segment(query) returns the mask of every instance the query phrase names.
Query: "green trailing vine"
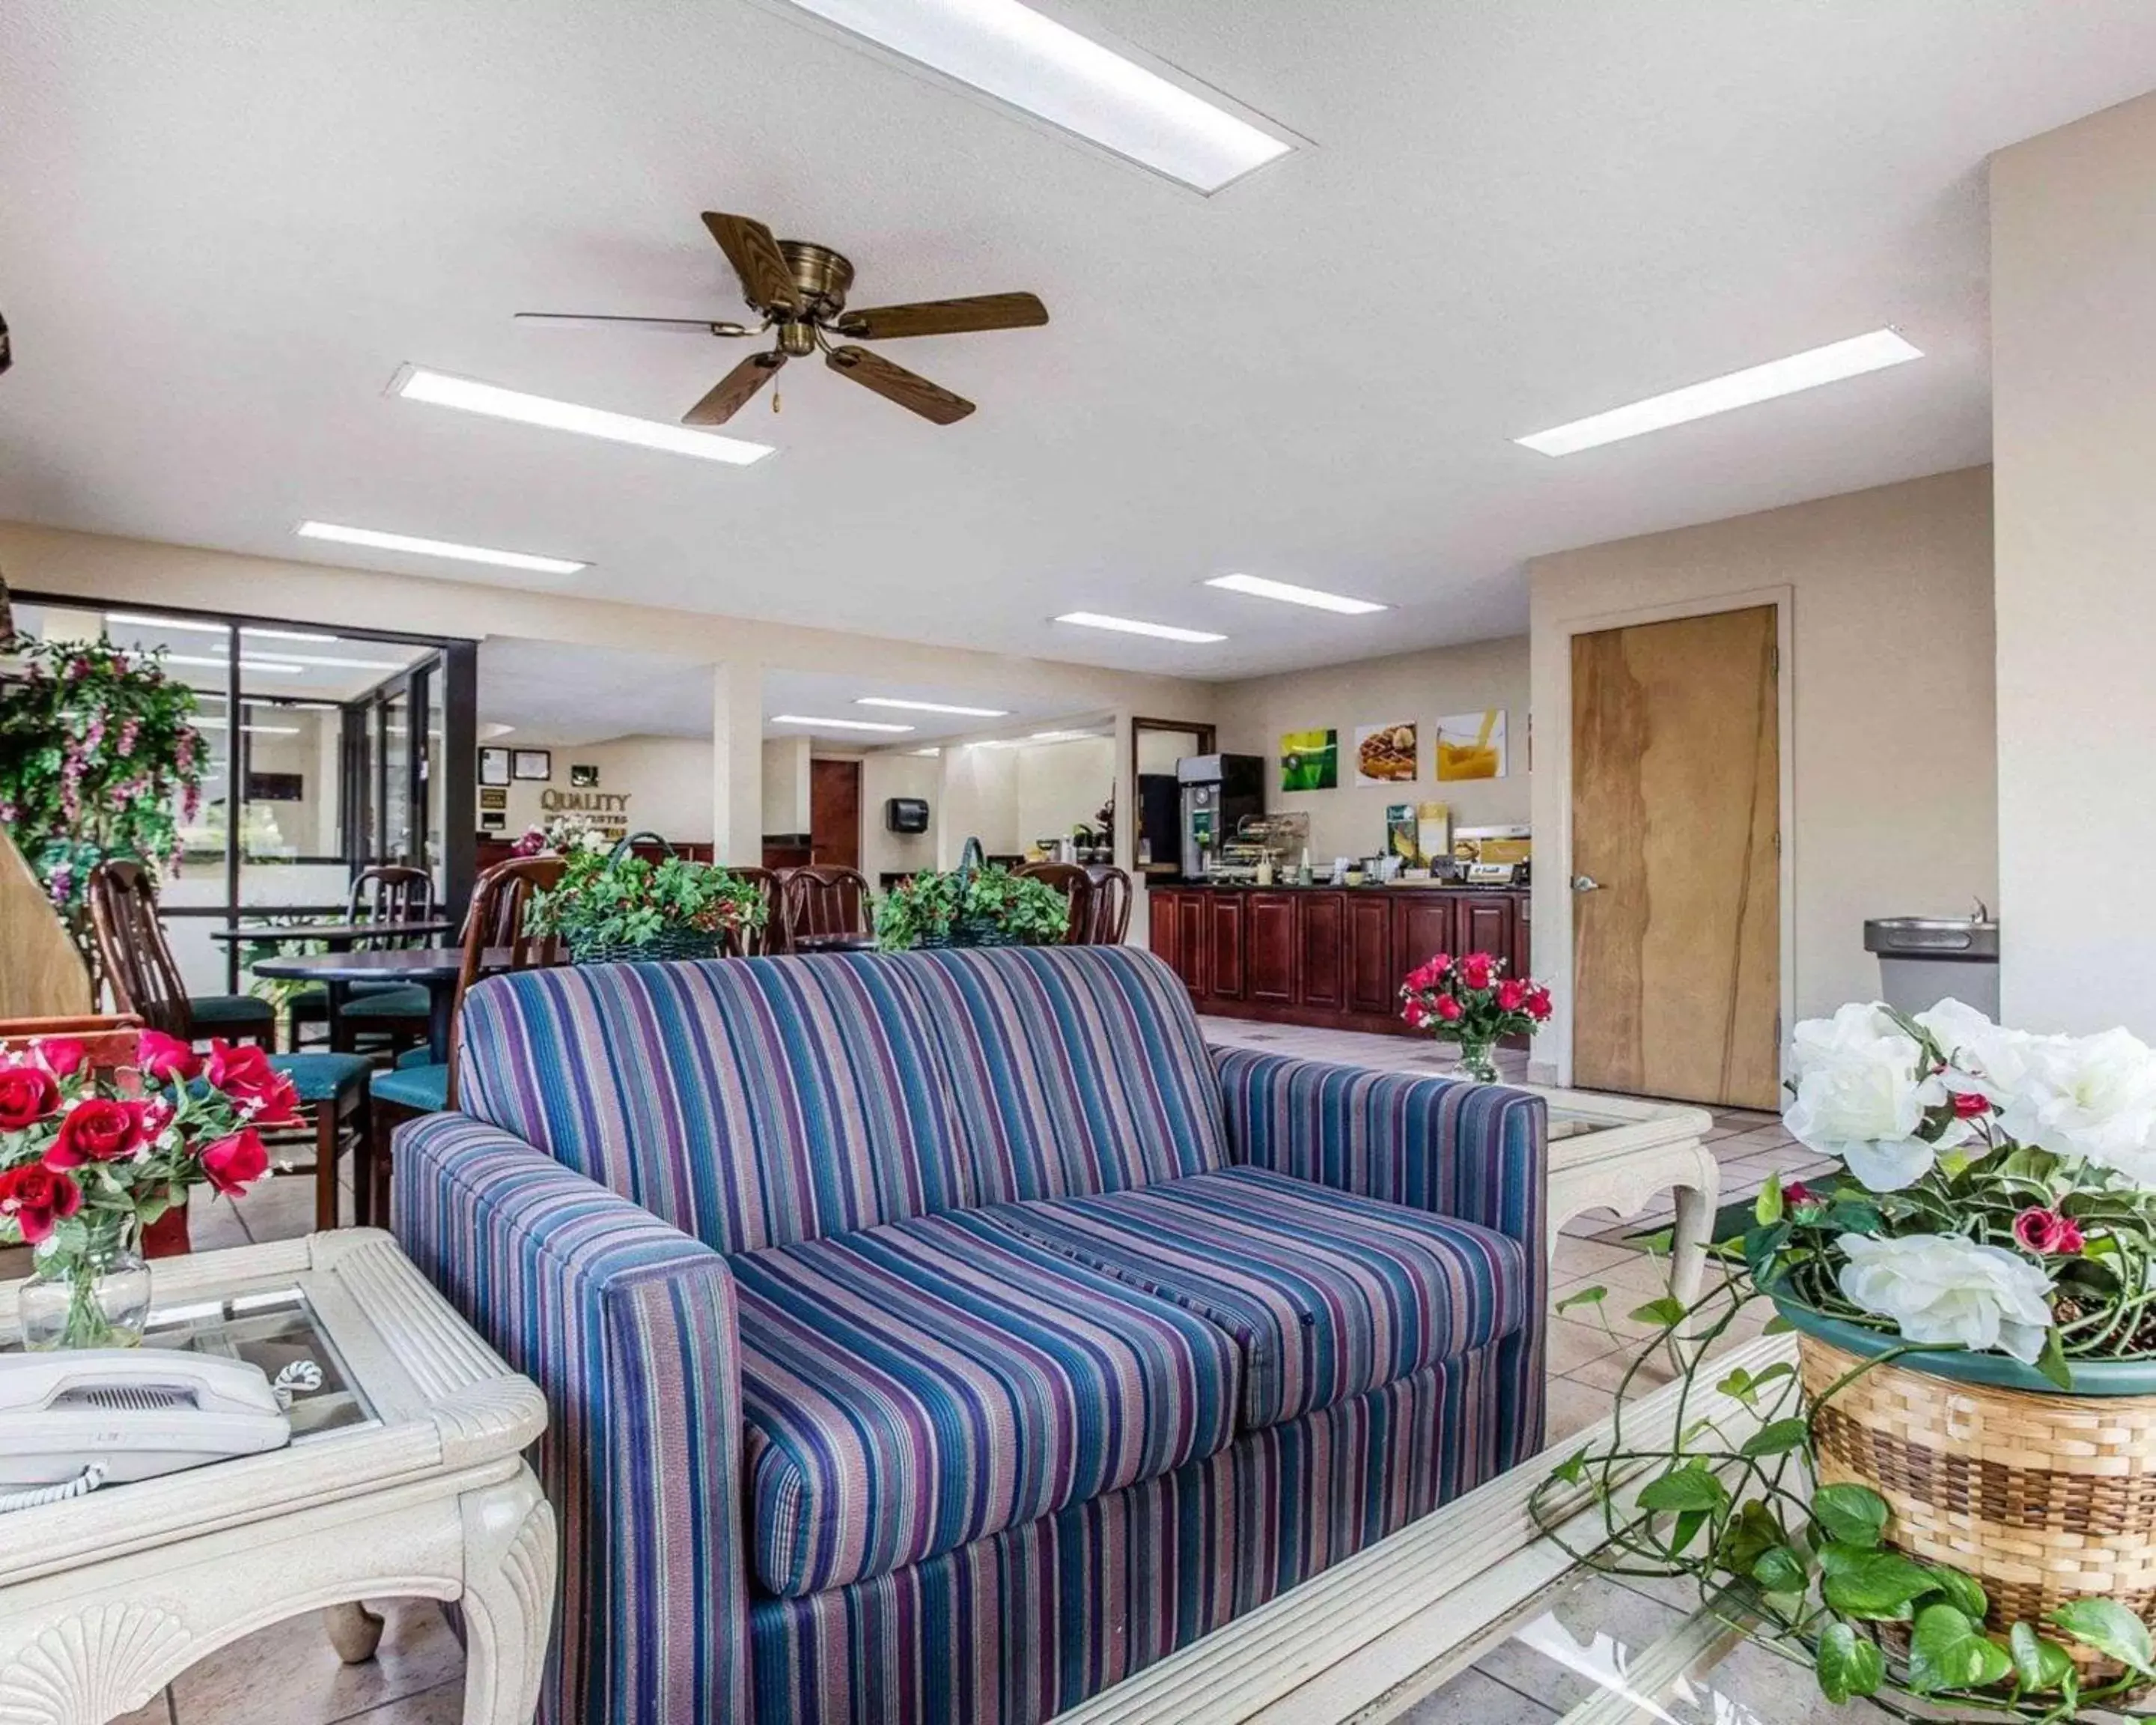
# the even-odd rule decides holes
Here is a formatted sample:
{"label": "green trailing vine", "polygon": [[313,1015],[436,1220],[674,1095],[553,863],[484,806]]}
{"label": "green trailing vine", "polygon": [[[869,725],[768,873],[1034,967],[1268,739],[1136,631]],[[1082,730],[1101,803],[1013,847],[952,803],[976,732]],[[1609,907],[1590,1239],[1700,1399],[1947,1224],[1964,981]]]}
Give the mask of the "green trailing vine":
{"label": "green trailing vine", "polygon": [[87,876],[99,861],[121,856],[171,870],[179,862],[181,824],[198,813],[204,751],[200,733],[191,721],[197,706],[194,691],[164,674],[161,657],[94,641],[44,640],[18,635],[0,639],[0,657],[15,661],[12,672],[0,677],[0,825],[8,828],[56,908],[79,927]]}
{"label": "green trailing vine", "polygon": [[534,896],[529,922],[534,933],[562,935],[574,954],[654,947],[672,930],[706,935],[737,934],[762,928],[767,913],[761,895],[747,882],[716,865],[670,856],[660,860],[581,848],[567,854],[562,876],[556,887]]}
{"label": "green trailing vine", "polygon": [[1063,940],[1069,926],[1070,901],[1040,880],[1017,875],[998,865],[916,875],[896,886],[879,906],[875,922],[879,943],[885,950],[902,951],[921,946],[980,943],[983,936],[1012,944],[1051,944]]}

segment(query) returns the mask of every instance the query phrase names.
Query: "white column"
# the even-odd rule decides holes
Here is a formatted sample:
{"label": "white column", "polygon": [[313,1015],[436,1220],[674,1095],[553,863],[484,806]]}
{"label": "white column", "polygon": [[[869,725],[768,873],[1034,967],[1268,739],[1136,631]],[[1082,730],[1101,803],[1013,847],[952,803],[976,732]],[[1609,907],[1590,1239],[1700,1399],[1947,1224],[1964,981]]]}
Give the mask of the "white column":
{"label": "white column", "polygon": [[2090,1033],[2119,1024],[2156,1040],[2156,808],[2148,747],[2156,726],[2156,97],[2144,96],[2002,151],[1992,160],[1992,312],[2003,1017],[2030,1030]]}
{"label": "white column", "polygon": [[762,666],[753,663],[735,661],[717,665],[714,670],[713,790],[713,832],[717,860],[750,866],[760,863],[762,850]]}

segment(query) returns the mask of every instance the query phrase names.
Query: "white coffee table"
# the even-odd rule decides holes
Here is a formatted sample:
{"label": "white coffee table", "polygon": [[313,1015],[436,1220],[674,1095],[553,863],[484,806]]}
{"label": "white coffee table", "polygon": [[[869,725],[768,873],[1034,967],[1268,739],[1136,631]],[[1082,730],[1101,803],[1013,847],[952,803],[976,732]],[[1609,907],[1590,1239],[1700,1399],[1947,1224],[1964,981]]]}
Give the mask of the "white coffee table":
{"label": "white coffee table", "polygon": [[[358,1602],[367,1597],[427,1596],[460,1603],[467,1637],[465,1725],[529,1725],[551,1627],[557,1562],[554,1517],[521,1453],[545,1427],[544,1399],[478,1338],[382,1231],[353,1229],[270,1245],[153,1261],[153,1341],[220,1351],[314,1360],[322,1387],[295,1402],[290,1447],[0,1517],[0,1720],[9,1725],[99,1725],[142,1705],[190,1664],[241,1635],[312,1608],[326,1610],[331,1639],[347,1661],[371,1657],[381,1625]],[[0,1349],[18,1345],[17,1287],[0,1283]]]}
{"label": "white coffee table", "polygon": [[1520,1086],[1547,1098],[1551,1113],[1546,1230],[1553,1253],[1564,1223],[1589,1210],[1608,1208],[1621,1217],[1637,1214],[1661,1191],[1673,1191],[1675,1212],[1671,1252],[1671,1291],[1687,1305],[1698,1296],[1719,1195],[1719,1166],[1704,1137],[1714,1126],[1708,1111],[1688,1105],[1585,1091]]}

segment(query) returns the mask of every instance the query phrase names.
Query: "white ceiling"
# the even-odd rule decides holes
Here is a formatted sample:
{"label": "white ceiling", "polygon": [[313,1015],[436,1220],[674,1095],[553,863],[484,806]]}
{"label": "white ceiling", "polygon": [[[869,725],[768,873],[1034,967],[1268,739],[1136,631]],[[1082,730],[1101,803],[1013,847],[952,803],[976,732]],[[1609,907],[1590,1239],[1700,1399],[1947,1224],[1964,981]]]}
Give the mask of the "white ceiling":
{"label": "white ceiling", "polygon": [[[459,575],[460,568],[294,540],[303,516],[593,560],[570,590],[1114,665],[1219,676],[1520,630],[1527,616],[1521,561],[1534,553],[1964,465],[1988,454],[1984,162],[1989,151],[2156,85],[2156,6],[2126,0],[1672,0],[1594,7],[1528,0],[1081,0],[1061,7],[1219,87],[1316,143],[1209,200],[1010,118],[747,0],[458,0],[115,6],[11,0],[0,12],[0,285],[18,362],[0,386],[0,516],[276,555]],[[751,213],[855,259],[857,303],[1032,288],[1052,309],[1046,329],[894,343],[885,351],[981,403],[973,419],[939,429],[815,367],[785,375],[781,415],[751,408],[737,426],[782,453],[740,470],[390,401],[383,386],[405,361],[654,418],[678,416],[739,354],[702,338],[520,328],[519,308],[726,316],[738,299],[696,216],[706,207]],[[1514,435],[1892,321],[1929,355],[1923,362],[1562,461],[1513,447]],[[1196,587],[1237,569],[1385,598],[1400,608],[1376,619],[1327,618]],[[1074,607],[1224,629],[1224,646],[1177,646],[1050,626]]]}
{"label": "white ceiling", "polygon": [[[706,662],[655,652],[586,647],[495,635],[480,643],[478,656],[478,716],[482,724],[508,724],[514,737],[567,746],[634,735],[710,738],[713,724],[713,668]],[[892,679],[875,680],[821,672],[770,670],[764,674],[762,702],[765,736],[808,736],[824,745],[854,749],[916,747],[962,736],[1013,735],[1077,722],[1095,716],[1072,714],[1069,706],[1018,688],[956,690]],[[1010,716],[994,719],[858,707],[855,701],[864,695],[1004,707]],[[769,723],[779,713],[911,724],[915,731],[901,736]]]}

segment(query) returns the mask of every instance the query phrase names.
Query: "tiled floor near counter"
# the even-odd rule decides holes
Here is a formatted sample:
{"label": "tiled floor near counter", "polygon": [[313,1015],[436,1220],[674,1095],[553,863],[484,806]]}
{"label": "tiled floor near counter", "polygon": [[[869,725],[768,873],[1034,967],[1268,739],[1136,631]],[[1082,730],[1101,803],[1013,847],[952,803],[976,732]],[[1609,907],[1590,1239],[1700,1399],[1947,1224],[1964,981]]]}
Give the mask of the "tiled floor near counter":
{"label": "tiled floor near counter", "polygon": [[[162,1697],[118,1725],[452,1725],[462,1717],[462,1654],[439,1608],[429,1601],[376,1602],[388,1619],[378,1658],[357,1667],[341,1665],[313,1613],[274,1625],[236,1643],[192,1668]],[[1608,1327],[1579,1310],[1551,1320],[1549,1399],[1551,1441],[1604,1417],[1642,1328],[1621,1315],[1662,1291],[1662,1267],[1630,1238],[1666,1223],[1666,1214],[1639,1217],[1582,1216],[1569,1227],[1554,1256],[1554,1300],[1597,1283],[1609,1287]],[[1419,1073],[1449,1071],[1452,1051],[1410,1040],[1205,1019],[1208,1040],[1313,1058]],[[312,1175],[272,1178],[241,1201],[198,1201],[192,1233],[198,1250],[294,1236],[312,1227]],[[1821,1165],[1785,1136],[1774,1116],[1732,1111],[1717,1114],[1712,1141],[1722,1165],[1725,1201],[1752,1194],[1771,1173],[1794,1178]],[[1506,1077],[1523,1080],[1525,1056],[1506,1051],[1498,1057]],[[1635,1381],[1640,1391],[1666,1380],[1666,1370],[1649,1367]],[[1733,1327],[1729,1343],[1758,1333],[1758,1321]],[[3,1253],[0,1276],[20,1274]],[[1520,1706],[1543,1717],[1538,1705],[1519,1697]]]}

